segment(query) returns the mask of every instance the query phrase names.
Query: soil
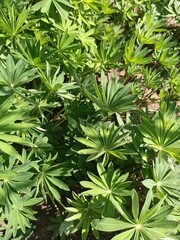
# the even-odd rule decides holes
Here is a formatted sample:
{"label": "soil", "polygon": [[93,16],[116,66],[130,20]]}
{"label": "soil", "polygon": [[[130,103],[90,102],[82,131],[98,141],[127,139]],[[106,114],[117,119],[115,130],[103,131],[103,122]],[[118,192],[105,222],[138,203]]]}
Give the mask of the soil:
{"label": "soil", "polygon": [[56,210],[49,202],[49,204],[45,204],[45,202],[43,202],[36,206],[35,212],[36,211],[37,211],[37,215],[36,216],[37,220],[35,223],[35,228],[34,232],[31,237],[26,238],[26,240],[50,240],[51,238],[51,233],[48,229],[48,226],[51,224],[50,217],[54,217],[55,216],[57,211]]}

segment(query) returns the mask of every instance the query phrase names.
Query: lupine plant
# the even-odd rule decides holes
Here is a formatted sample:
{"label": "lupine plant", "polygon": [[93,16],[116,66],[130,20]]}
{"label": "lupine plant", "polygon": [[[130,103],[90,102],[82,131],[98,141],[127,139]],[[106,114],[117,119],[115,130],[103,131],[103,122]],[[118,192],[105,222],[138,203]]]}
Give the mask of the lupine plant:
{"label": "lupine plant", "polygon": [[44,229],[49,229],[46,240],[90,239],[135,240],[178,240],[180,233],[180,171],[179,167],[180,155],[180,43],[179,39],[180,17],[180,5],[178,0],[7,0],[1,0],[0,5],[0,208],[0,240],[12,240],[37,239],[38,223],[43,216],[39,212],[39,206],[51,206],[54,210],[53,215]]}

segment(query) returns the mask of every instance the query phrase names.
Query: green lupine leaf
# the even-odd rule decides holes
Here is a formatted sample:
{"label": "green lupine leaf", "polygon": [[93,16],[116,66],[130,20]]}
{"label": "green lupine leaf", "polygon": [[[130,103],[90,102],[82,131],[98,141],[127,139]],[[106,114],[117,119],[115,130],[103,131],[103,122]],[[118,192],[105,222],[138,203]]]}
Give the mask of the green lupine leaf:
{"label": "green lupine leaf", "polygon": [[112,238],[112,240],[131,240],[133,235],[134,235],[134,229],[130,230],[129,230],[119,234]]}
{"label": "green lupine leaf", "polygon": [[79,142],[89,147],[93,148],[97,148],[99,146],[97,144],[92,141],[89,140],[84,138],[78,137],[74,138]]}
{"label": "green lupine leaf", "polygon": [[6,153],[11,156],[13,156],[20,160],[21,162],[22,158],[21,155],[18,153],[14,147],[7,143],[0,141],[0,150]]}
{"label": "green lupine leaf", "polygon": [[104,190],[100,188],[96,187],[98,188],[93,188],[93,190],[88,190],[83,192],[82,194],[85,196],[90,196],[105,195],[109,195],[109,194],[108,190]]}
{"label": "green lupine leaf", "polygon": [[142,184],[146,187],[150,189],[152,189],[155,185],[156,187],[156,182],[155,182],[151,179],[147,179],[143,181]]}
{"label": "green lupine leaf", "polygon": [[41,197],[37,197],[39,198],[31,198],[25,201],[24,202],[23,204],[25,207],[34,205],[42,201],[44,199]]}
{"label": "green lupine leaf", "polygon": [[132,194],[132,212],[135,220],[138,221],[139,211],[139,200],[138,195],[136,191],[133,191]]}
{"label": "green lupine leaf", "polygon": [[[143,216],[141,216],[141,218],[143,222],[148,221],[153,218],[153,217],[158,215],[158,212],[160,208],[161,210],[161,206],[164,201],[164,199],[161,199],[158,204],[157,204],[150,209],[146,212],[145,212]],[[149,203],[149,202],[147,199],[147,207]],[[151,193],[151,190],[150,191]],[[150,199],[150,196],[149,197]]]}
{"label": "green lupine leaf", "polygon": [[[0,203],[1,205],[5,205],[6,203],[6,195],[2,187],[0,187]],[[0,175],[1,177],[1,172]]]}
{"label": "green lupine leaf", "polygon": [[124,222],[116,219],[110,218],[104,218],[99,220],[97,219],[93,220],[92,223],[91,223],[94,228],[100,231],[111,232],[125,229],[132,228],[132,224],[130,223]]}
{"label": "green lupine leaf", "polygon": [[178,222],[169,220],[164,220],[162,221],[155,221],[151,223],[148,223],[147,226],[149,228],[158,228],[169,229],[173,229],[177,227],[178,226]]}
{"label": "green lupine leaf", "polygon": [[89,232],[90,223],[90,219],[88,218],[87,217],[84,221],[82,228],[81,237],[82,235],[82,240],[86,240]]}
{"label": "green lupine leaf", "polygon": [[47,12],[49,9],[52,1],[50,0],[46,1],[42,0],[44,1],[41,1],[37,3],[34,5],[33,6],[33,10],[36,11],[37,11],[42,8],[42,12]]}
{"label": "green lupine leaf", "polygon": [[5,134],[1,135],[3,134],[0,134],[0,139],[5,141],[8,142],[13,142],[21,144],[28,146],[32,146],[32,143],[26,139],[24,139],[20,137],[12,135]]}
{"label": "green lupine leaf", "polygon": [[93,102],[104,112],[105,112],[111,115],[112,114],[116,112],[123,112],[131,110],[136,109],[136,106],[132,104],[132,101],[136,98],[135,95],[130,94],[130,92],[132,88],[132,84],[128,84],[124,86],[121,84],[120,80],[116,82],[113,78],[108,81],[107,78],[103,72],[101,73],[102,83],[100,88],[98,84],[96,79],[94,79],[93,85],[95,92],[96,95],[91,94],[88,89],[84,88],[84,90],[86,94],[90,99]]}
{"label": "green lupine leaf", "polygon": [[46,182],[50,195],[51,196],[52,196],[58,201],[60,201],[60,195],[58,191],[57,190],[49,180],[46,180]]}
{"label": "green lupine leaf", "polygon": [[2,126],[0,126],[0,130],[3,132],[9,132],[19,130],[25,129],[29,129],[33,128],[38,127],[38,124],[34,123],[26,123],[22,122],[20,123],[16,123],[12,124],[14,123],[8,125]]}
{"label": "green lupine leaf", "polygon": [[12,170],[0,170],[0,180],[4,180],[2,181],[7,180],[8,180],[12,178],[16,175],[17,175],[17,172],[16,172]]}
{"label": "green lupine leaf", "polygon": [[85,188],[92,188],[93,189],[105,191],[105,186],[100,182],[98,185],[92,182],[85,181],[81,181],[80,184]]}
{"label": "green lupine leaf", "polygon": [[99,175],[102,180],[103,184],[105,184],[106,188],[107,187],[111,184],[108,185],[107,177],[109,177],[106,175],[110,175],[111,177],[111,174],[109,174],[110,171],[110,173],[114,171],[113,166],[112,164],[109,164],[108,167],[108,174],[106,174],[106,171],[102,164],[98,163],[97,164],[97,170]]}
{"label": "green lupine leaf", "polygon": [[149,216],[149,219],[153,219],[155,222],[155,220],[159,220],[159,221],[163,219],[167,216],[170,215],[171,211],[172,213],[173,207],[171,206],[163,206],[158,210],[151,216]]}
{"label": "green lupine leaf", "polygon": [[151,202],[153,197],[153,193],[152,190],[149,190],[146,196],[146,198],[141,211],[140,214],[139,218],[140,220],[141,222],[143,218],[148,211],[150,207]]}
{"label": "green lupine leaf", "polygon": [[90,172],[88,172],[88,176],[91,180],[93,182],[98,186],[103,187],[101,188],[106,188],[107,185],[104,183],[103,183],[101,179],[92,173]]}
{"label": "green lupine leaf", "polygon": [[82,216],[82,214],[80,213],[78,213],[65,219],[65,221],[70,222],[68,221],[73,221],[81,218]]}
{"label": "green lupine leaf", "polygon": [[[85,149],[82,149],[78,151],[79,154],[83,154],[87,155],[92,154],[96,154],[98,157],[104,154],[104,151],[100,152],[99,151],[95,149],[90,149],[92,148],[88,149],[89,148]],[[91,158],[91,160],[96,158],[96,156],[93,156],[93,158]]]}
{"label": "green lupine leaf", "polygon": [[60,180],[56,178],[49,176],[45,177],[52,183],[59,188],[65,190],[66,191],[70,191],[69,187],[63,182]]}

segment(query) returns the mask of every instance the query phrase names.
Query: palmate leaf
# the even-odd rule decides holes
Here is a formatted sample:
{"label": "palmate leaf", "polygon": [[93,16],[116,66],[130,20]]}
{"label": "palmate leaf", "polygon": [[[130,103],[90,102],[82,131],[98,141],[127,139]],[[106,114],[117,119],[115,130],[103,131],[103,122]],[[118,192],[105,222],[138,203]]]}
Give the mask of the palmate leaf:
{"label": "palmate leaf", "polygon": [[41,9],[41,12],[44,13],[49,13],[51,5],[52,4],[53,4],[61,17],[65,19],[68,19],[69,11],[65,9],[65,5],[67,7],[73,8],[73,6],[69,1],[65,0],[43,0],[39,2],[38,2],[32,7],[34,11],[37,11]]}
{"label": "palmate leaf", "polygon": [[97,230],[93,229],[90,224],[92,220],[100,216],[102,201],[101,201],[97,199],[93,199],[90,201],[89,201],[83,196],[81,196],[81,197],[74,193],[73,194],[73,200],[69,199],[67,199],[70,204],[73,207],[66,207],[66,210],[70,213],[68,217],[64,220],[71,225],[74,220],[74,225],[72,228],[71,232],[73,233],[77,232],[80,228],[82,228],[81,232],[82,236],[81,238],[82,240],[86,240],[90,229],[91,228],[95,238],[99,240],[99,236]]}
{"label": "palmate leaf", "polygon": [[[84,0],[79,3],[83,4],[82,9],[88,9],[86,10],[91,11],[91,9],[93,13],[96,12],[96,13],[100,13],[101,10],[99,9],[102,8],[104,4],[103,5],[102,0],[101,1],[97,0]],[[82,16],[82,18],[83,22],[87,24],[88,26],[89,24],[87,20],[86,20],[85,16]],[[81,7],[80,5],[79,7]]]}
{"label": "palmate leaf", "polygon": [[13,55],[18,59],[22,60],[20,61],[28,62],[28,64],[34,68],[34,67],[42,69],[45,69],[46,65],[45,62],[47,61],[51,61],[49,62],[54,63],[54,61],[52,57],[54,53],[54,49],[50,49],[52,48],[46,46],[42,47],[40,41],[41,40],[31,39],[25,38],[24,44],[23,42],[17,41],[17,44],[18,48],[13,50],[12,51]]}
{"label": "palmate leaf", "polygon": [[[0,106],[0,150],[6,153],[11,156],[15,156],[17,159],[22,160],[22,157],[12,145],[14,143],[16,143],[27,146],[32,147],[33,144],[27,139],[17,136],[9,132],[13,131],[17,131],[25,129],[30,129],[38,126],[34,123],[22,122],[23,116],[26,113],[27,109],[26,107],[19,109],[10,109],[13,108],[13,103],[15,103],[15,97],[13,94],[12,96],[8,98],[4,101],[2,103]],[[18,122],[18,123],[15,122],[19,121]]]}
{"label": "palmate leaf", "polygon": [[85,145],[90,148],[83,149],[78,151],[79,154],[83,154],[90,155],[86,161],[90,161],[98,158],[101,156],[105,156],[105,159],[107,156],[106,162],[105,160],[106,164],[110,155],[118,158],[124,160],[126,159],[125,154],[132,154],[131,150],[127,149],[127,150],[123,148],[123,145],[128,142],[129,142],[129,133],[127,132],[122,132],[120,128],[115,127],[114,123],[107,124],[101,123],[99,128],[96,128],[88,123],[86,127],[82,125],[81,126],[82,130],[84,131],[87,136],[87,138],[76,137],[75,139],[79,142]]}
{"label": "palmate leaf", "polygon": [[135,27],[136,27],[136,34],[140,43],[147,44],[152,44],[158,41],[159,35],[157,32],[161,32],[166,30],[162,28],[164,25],[163,21],[158,19],[157,17],[157,13],[155,9],[152,10],[145,13],[143,19],[139,19],[139,20]]}
{"label": "palmate leaf", "polygon": [[132,86],[132,84],[128,84],[124,86],[120,79],[117,83],[114,78],[111,77],[108,82],[106,75],[105,77],[105,75],[103,71],[101,74],[101,85],[99,88],[97,81],[95,77],[93,77],[93,85],[95,93],[95,95],[94,95],[89,91],[85,88],[84,90],[86,94],[90,99],[93,102],[98,106],[105,115],[109,114],[110,115],[116,112],[124,112],[136,109],[136,107],[133,103],[134,98],[135,100],[135,95],[134,95],[130,93]]}
{"label": "palmate leaf", "polygon": [[74,95],[70,93],[70,89],[71,90],[78,88],[78,86],[74,84],[76,83],[74,82],[65,82],[65,76],[64,78],[65,73],[63,72],[60,73],[60,67],[57,69],[53,76],[51,76],[51,70],[50,66],[48,62],[46,62],[46,75],[42,69],[39,69],[40,77],[43,82],[48,89],[49,90],[49,94],[54,93],[55,93],[62,98],[73,99],[74,97]]}
{"label": "palmate leaf", "polygon": [[[3,165],[0,165],[0,184],[5,195],[5,203],[2,202],[3,206],[1,213],[1,221],[7,221],[7,225],[3,236],[5,237],[2,239],[12,239],[12,234],[14,238],[19,230],[20,228],[23,233],[25,233],[26,229],[31,227],[30,220],[36,220],[34,216],[35,212],[29,207],[40,202],[43,198],[32,198],[33,193],[31,191],[31,186],[35,183],[31,179],[34,173],[30,172],[31,165],[32,163],[27,161],[27,162],[22,164],[16,165],[17,161],[15,156],[13,157],[8,157],[7,155],[3,155],[2,161],[3,160],[7,162]],[[0,192],[0,199],[4,196]]]}
{"label": "palmate leaf", "polygon": [[164,161],[159,161],[157,158],[155,162],[153,165],[153,179],[146,179],[142,182],[144,186],[145,186],[150,189],[154,189],[158,198],[162,198],[165,196],[167,196],[165,200],[169,205],[172,205],[176,203],[178,204],[180,196],[180,176],[179,172],[180,172],[178,167],[179,166],[175,167],[174,171],[170,168],[168,163]]}
{"label": "palmate leaf", "polygon": [[155,50],[153,54],[153,56],[156,60],[160,62],[160,64],[169,69],[171,69],[179,63],[179,51],[177,47],[176,49],[177,44],[176,42],[172,40],[172,36],[167,36],[167,34],[163,34],[165,35],[161,35],[161,36],[157,42],[156,42],[155,46]]}
{"label": "palmate leaf", "polygon": [[158,151],[159,155],[163,154],[168,155],[175,159],[180,160],[180,131],[178,119],[176,117],[176,104],[171,103],[167,100],[160,104],[160,109],[157,113],[154,119],[151,120],[148,116],[144,117],[143,115],[142,119],[142,123],[139,129],[144,136],[144,140],[146,144],[146,146],[155,150]]}
{"label": "palmate leaf", "polygon": [[155,51],[154,56],[157,60],[158,61],[165,67],[171,69],[175,66],[178,65],[179,61],[179,53],[178,51],[174,51],[174,49],[165,49],[161,52]]}
{"label": "palmate leaf", "polygon": [[126,43],[125,50],[124,58],[126,63],[133,63],[141,65],[144,65],[149,63],[152,62],[152,58],[147,56],[151,50],[149,50],[145,47],[144,49],[142,44],[137,47],[136,48],[135,41],[136,40],[134,36],[132,36],[130,40]]}
{"label": "palmate leaf", "polygon": [[80,29],[82,30],[79,30],[79,32],[77,36],[80,41],[87,51],[88,51],[89,48],[90,50],[90,51],[94,52],[95,51],[97,47],[95,41],[94,37],[93,39],[94,29],[90,29],[89,31],[85,32],[84,29]]}
{"label": "palmate leaf", "polygon": [[13,4],[12,6],[8,6],[7,12],[3,9],[0,10],[0,28],[3,32],[3,36],[6,38],[7,38],[6,44],[9,45],[14,39],[16,40],[21,37],[22,32],[24,32],[24,30],[28,29],[29,26],[33,25],[34,22],[32,21],[27,21],[29,13],[30,13],[30,9],[24,9],[19,13],[18,14],[17,10]]}
{"label": "palmate leaf", "polygon": [[36,70],[34,69],[27,70],[26,68],[26,64],[25,62],[20,60],[15,65],[15,63],[11,55],[8,55],[5,63],[3,62],[0,63],[0,85],[8,87],[13,90],[13,89],[18,87],[33,80],[35,77],[36,79]]}
{"label": "palmate leaf", "polygon": [[21,229],[24,234],[26,229],[27,228],[31,228],[30,220],[34,220],[32,221],[36,220],[35,216],[33,216],[37,213],[29,207],[29,199],[31,203],[31,206],[36,204],[43,200],[41,199],[43,198],[31,198],[26,196],[22,197],[21,198],[18,194],[14,194],[12,199],[14,204],[12,206],[11,210],[8,214],[8,221],[7,228],[5,233],[5,237],[9,233],[10,229],[12,229],[13,235],[13,237],[15,237],[19,228]]}
{"label": "palmate leaf", "polygon": [[56,199],[56,201],[60,201],[61,196],[59,190],[69,191],[70,190],[66,183],[65,183],[58,178],[60,176],[70,176],[70,168],[66,167],[62,164],[54,164],[54,160],[56,159],[57,155],[57,153],[53,158],[49,153],[49,157],[44,161],[40,164],[37,170],[36,183],[36,187],[37,185],[35,196],[37,196],[39,192],[41,192],[46,202],[47,200],[47,193],[51,199]]}
{"label": "palmate leaf", "polygon": [[104,201],[103,214],[105,216],[114,216],[115,207],[113,203],[117,201],[120,205],[121,204],[125,201],[124,196],[126,196],[130,195],[130,191],[128,190],[127,189],[131,183],[130,181],[126,181],[128,177],[128,174],[120,175],[120,171],[118,169],[114,170],[113,164],[111,162],[107,167],[107,171],[100,162],[99,164],[98,162],[97,167],[99,177],[92,173],[88,172],[88,177],[89,177],[91,181],[81,181],[80,184],[85,188],[87,188],[91,190],[87,190],[82,193],[85,196],[103,196]]}
{"label": "palmate leaf", "polygon": [[171,0],[167,3],[169,4],[165,7],[168,12],[169,12],[168,16],[172,17],[177,18],[177,21],[179,21],[180,6],[180,4],[178,0]]}
{"label": "palmate leaf", "polygon": [[163,79],[161,76],[161,72],[160,72],[156,70],[152,70],[152,68],[144,68],[143,71],[145,86],[148,88],[156,89],[160,87],[162,83]]}
{"label": "palmate leaf", "polygon": [[19,164],[18,166],[15,166],[16,160],[16,156],[12,156],[14,157],[3,158],[6,159],[6,166],[2,166],[0,170],[0,183],[2,186],[4,191],[5,191],[7,199],[9,199],[12,195],[17,193],[20,194],[26,194],[27,196],[31,196],[30,187],[34,184],[34,180],[32,180],[32,178],[34,174],[30,169],[31,167],[31,163],[27,161],[27,162]]}
{"label": "palmate leaf", "polygon": [[130,216],[125,213],[126,211],[123,207],[119,207],[121,215],[125,216],[125,220],[121,220],[110,218],[103,218],[99,220],[97,219],[93,220],[91,224],[96,229],[100,231],[108,231],[106,232],[121,230],[122,232],[111,239],[113,240],[120,240],[124,239],[135,240],[143,239],[150,240],[158,240],[166,236],[166,230],[175,228],[179,225],[177,221],[167,220],[165,219],[169,216],[173,209],[173,207],[167,206],[162,206],[164,199],[163,199],[157,204],[150,208],[152,197],[152,193],[151,189],[148,193],[140,214],[138,214],[138,210],[139,200],[137,192],[134,189],[132,192],[132,210],[133,216]]}
{"label": "palmate leaf", "polygon": [[[27,105],[25,102],[19,102],[19,107],[20,105],[21,109],[17,109],[15,106],[17,102],[15,101],[17,100],[15,94],[10,95],[12,96],[5,98],[7,99],[2,99],[0,107],[0,126],[2,127],[8,125],[8,124],[16,122],[16,121],[21,119],[24,114],[25,116],[26,111],[28,110]],[[18,104],[17,105],[18,107]]]}
{"label": "palmate leaf", "polygon": [[120,54],[119,41],[117,45],[117,42],[113,39],[115,38],[110,38],[110,40],[108,42],[104,41],[100,42],[100,45],[98,49],[96,49],[94,53],[93,53],[95,57],[93,60],[96,64],[96,67],[98,70],[99,71],[103,69],[103,70],[108,71],[108,69],[113,68],[116,66],[116,62],[118,62],[120,58]]}
{"label": "palmate leaf", "polygon": [[77,35],[77,33],[72,34],[70,35],[68,31],[68,29],[63,30],[65,31],[59,31],[58,35],[57,36],[57,48],[59,53],[64,55],[62,56],[65,57],[69,58],[69,55],[71,51],[73,52],[77,50],[81,45],[76,40],[75,42]]}

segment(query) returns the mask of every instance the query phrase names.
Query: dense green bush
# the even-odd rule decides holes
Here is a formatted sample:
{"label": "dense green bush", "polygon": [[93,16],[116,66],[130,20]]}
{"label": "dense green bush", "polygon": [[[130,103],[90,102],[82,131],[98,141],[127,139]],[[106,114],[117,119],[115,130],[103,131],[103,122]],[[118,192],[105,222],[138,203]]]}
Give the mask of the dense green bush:
{"label": "dense green bush", "polygon": [[38,0],[5,0],[0,3],[0,174],[0,240],[26,239],[38,216],[37,203],[50,201],[59,209],[60,215],[54,218],[51,226],[47,226],[52,230],[52,239],[59,238],[63,240],[78,232],[82,240],[89,239],[89,231],[93,233],[93,239],[103,239],[102,232],[116,232],[112,235],[112,240],[179,240],[180,228],[178,224],[180,213],[180,117],[179,113],[180,87],[179,55],[180,45],[178,32],[180,27],[180,4],[178,0]]}

